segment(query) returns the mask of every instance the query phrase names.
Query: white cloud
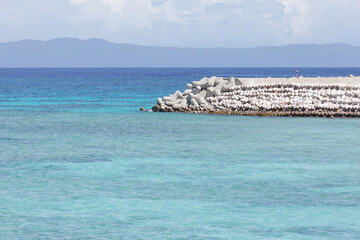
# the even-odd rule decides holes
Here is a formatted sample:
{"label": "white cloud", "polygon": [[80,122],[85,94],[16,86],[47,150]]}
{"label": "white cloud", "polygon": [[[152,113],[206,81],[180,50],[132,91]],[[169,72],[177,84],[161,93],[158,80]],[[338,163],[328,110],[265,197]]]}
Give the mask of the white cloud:
{"label": "white cloud", "polygon": [[[114,13],[119,13],[121,14],[124,8],[128,2],[127,0],[100,0],[100,3],[105,4],[110,6],[110,10]],[[85,0],[81,0],[83,1]]]}
{"label": "white cloud", "polygon": [[207,5],[222,4],[235,4],[243,2],[245,0],[200,0],[199,2],[203,5]]}
{"label": "white cloud", "polygon": [[150,0],[78,0],[70,0],[70,3],[77,8],[77,11],[68,17],[77,24],[84,24],[88,21],[95,21],[103,23],[103,27],[114,30],[118,30],[124,28],[134,28],[133,31],[142,31],[145,29],[149,29],[153,26],[150,24],[154,21],[167,22],[172,22],[180,24],[182,23],[181,13],[176,8],[172,1],[167,1],[157,6],[155,8]]}
{"label": "white cloud", "polygon": [[299,0],[277,0],[279,3],[283,5],[283,9],[284,13],[283,20],[285,24],[288,24],[289,30],[290,32],[291,30],[291,35],[295,37],[300,36],[307,34],[308,34],[310,21],[309,23],[308,7],[305,1]]}

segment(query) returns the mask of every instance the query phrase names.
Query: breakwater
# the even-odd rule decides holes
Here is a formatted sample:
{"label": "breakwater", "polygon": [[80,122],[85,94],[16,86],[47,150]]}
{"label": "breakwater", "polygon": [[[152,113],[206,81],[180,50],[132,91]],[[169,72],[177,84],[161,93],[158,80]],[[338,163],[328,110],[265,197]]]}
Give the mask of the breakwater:
{"label": "breakwater", "polygon": [[360,117],[360,77],[350,76],[346,77],[288,78],[224,78],[218,77],[204,78],[199,81],[195,81],[186,85],[187,89],[183,92],[177,91],[174,94],[157,99],[157,104],[151,110],[155,112],[174,112],[197,113],[222,114],[244,115],[257,116],[283,116],[326,117]]}

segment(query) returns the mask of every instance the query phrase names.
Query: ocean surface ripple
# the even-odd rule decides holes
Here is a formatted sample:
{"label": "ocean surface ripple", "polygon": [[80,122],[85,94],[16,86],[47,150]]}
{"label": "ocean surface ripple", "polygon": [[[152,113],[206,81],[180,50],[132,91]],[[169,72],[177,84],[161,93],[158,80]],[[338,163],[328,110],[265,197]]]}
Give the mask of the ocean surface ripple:
{"label": "ocean surface ripple", "polygon": [[[360,120],[354,119],[289,118],[199,115],[195,114],[138,112],[139,107],[152,107],[157,99],[184,87],[188,83],[206,76],[241,77],[287,77],[293,75],[294,69],[288,68],[247,69],[243,68],[195,69],[0,69],[0,239],[360,239]],[[303,76],[335,76],[360,75],[360,69],[318,69],[298,69]]]}

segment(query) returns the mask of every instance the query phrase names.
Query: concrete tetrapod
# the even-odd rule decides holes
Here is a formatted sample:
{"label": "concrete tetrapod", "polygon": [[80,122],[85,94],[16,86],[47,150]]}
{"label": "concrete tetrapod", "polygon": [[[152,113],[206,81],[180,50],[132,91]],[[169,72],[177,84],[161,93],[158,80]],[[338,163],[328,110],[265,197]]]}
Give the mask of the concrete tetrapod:
{"label": "concrete tetrapod", "polygon": [[360,77],[348,76],[350,77],[316,78],[232,78],[227,79],[215,77],[205,78],[186,85],[187,89],[183,92],[177,91],[172,95],[157,99],[157,105],[151,109],[155,112],[167,112],[171,111],[184,112],[249,115],[254,116],[295,116],[332,117],[336,116],[347,117],[360,117]]}

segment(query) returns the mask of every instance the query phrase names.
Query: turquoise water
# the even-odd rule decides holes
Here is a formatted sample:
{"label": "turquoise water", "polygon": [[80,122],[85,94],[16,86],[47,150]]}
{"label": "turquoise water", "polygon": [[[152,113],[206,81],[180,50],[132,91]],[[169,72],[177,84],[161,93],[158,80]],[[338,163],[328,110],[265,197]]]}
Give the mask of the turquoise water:
{"label": "turquoise water", "polygon": [[[176,113],[149,113],[137,111],[140,106],[151,107],[158,97],[170,93],[202,75],[285,76],[292,74],[292,69],[76,69],[8,69],[0,71],[0,198],[0,239],[360,239],[360,121],[356,119],[286,118],[270,118],[231,116],[191,115]],[[304,69],[310,76],[328,72],[334,75],[356,74],[359,69]],[[141,80],[136,86],[125,86]]]}

